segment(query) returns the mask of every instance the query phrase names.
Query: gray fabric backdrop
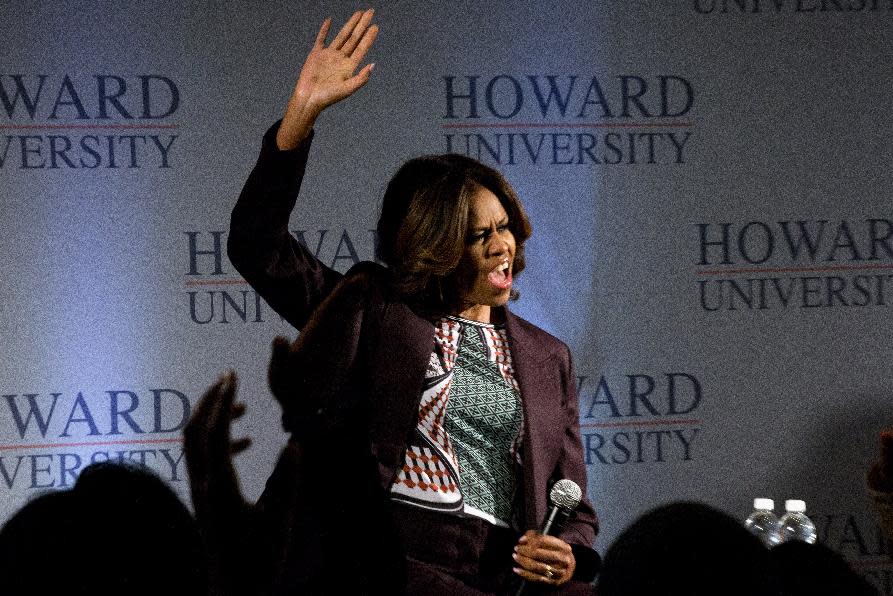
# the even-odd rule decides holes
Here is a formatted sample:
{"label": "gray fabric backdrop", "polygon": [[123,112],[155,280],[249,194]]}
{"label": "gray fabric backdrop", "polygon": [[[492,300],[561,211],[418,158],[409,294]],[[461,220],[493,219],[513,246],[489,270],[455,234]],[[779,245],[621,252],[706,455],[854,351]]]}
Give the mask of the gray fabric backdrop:
{"label": "gray fabric backdrop", "polygon": [[[893,265],[890,90],[893,79],[893,3],[887,0],[643,0],[572,2],[389,2],[375,8],[382,32],[370,56],[377,67],[367,88],[320,119],[305,186],[292,226],[323,259],[341,270],[374,254],[372,232],[382,191],[391,173],[408,157],[452,149],[499,166],[521,194],[535,227],[516,311],[570,343],[580,378],[581,414],[591,497],[602,518],[601,551],[639,512],[674,499],[700,499],[744,518],[754,497],[804,498],[825,539],[891,595],[893,581],[863,489],[864,471],[874,455],[876,433],[891,424]],[[356,6],[347,3],[1,2],[0,7],[0,337],[0,518],[6,518],[37,491],[69,485],[89,461],[121,458],[145,461],[187,497],[179,432],[189,408],[222,369],[238,370],[249,413],[236,429],[256,442],[237,462],[246,494],[257,497],[284,440],[264,376],[272,336],[294,333],[240,280],[223,254],[229,211],[254,161],[263,130],[279,116],[316,29],[327,14],[342,22]]]}

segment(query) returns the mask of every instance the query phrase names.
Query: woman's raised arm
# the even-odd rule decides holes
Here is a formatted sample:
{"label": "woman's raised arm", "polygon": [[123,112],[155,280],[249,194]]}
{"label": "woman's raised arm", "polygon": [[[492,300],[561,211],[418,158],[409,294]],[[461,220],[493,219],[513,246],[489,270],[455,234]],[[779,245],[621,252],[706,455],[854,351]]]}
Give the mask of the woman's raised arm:
{"label": "woman's raised arm", "polygon": [[325,45],[331,22],[328,18],[322,25],[302,68],[281,124],[270,129],[265,138],[258,161],[247,180],[232,213],[228,243],[228,256],[233,265],[270,306],[297,329],[301,329],[312,312],[341,279],[341,274],[319,261],[317,257],[290,234],[288,224],[298,196],[308,155],[311,131],[316,118],[327,107],[352,94],[368,81],[372,68],[370,63],[356,72],[377,34],[377,27],[371,24],[373,12],[369,10],[353,15],[330,43]]}
{"label": "woman's raised arm", "polygon": [[378,26],[371,24],[374,10],[356,11],[327,46],[326,41],[331,24],[330,17],[324,21],[318,33],[314,44],[304,63],[287,107],[286,112],[276,138],[278,149],[283,150],[293,149],[308,135],[318,115],[327,107],[351,95],[369,80],[374,64],[368,64],[357,70],[377,35]]}

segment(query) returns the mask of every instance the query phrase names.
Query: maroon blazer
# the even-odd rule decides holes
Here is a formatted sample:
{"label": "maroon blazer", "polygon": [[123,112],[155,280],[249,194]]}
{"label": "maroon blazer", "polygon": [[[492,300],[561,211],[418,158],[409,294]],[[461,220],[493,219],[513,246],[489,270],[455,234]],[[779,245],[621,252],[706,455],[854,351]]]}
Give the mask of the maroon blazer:
{"label": "maroon blazer", "polygon": [[[305,436],[316,434],[336,441],[330,429],[344,430],[343,420],[362,419],[354,428],[370,446],[381,487],[387,491],[403,462],[407,439],[416,425],[425,369],[434,348],[433,322],[417,314],[390,288],[387,269],[372,263],[361,263],[343,276],[322,264],[288,232],[288,220],[298,194],[312,136],[293,151],[278,151],[275,145],[276,125],[266,134],[259,159],[246,184],[233,211],[228,242],[229,258],[238,270],[278,313],[302,332],[273,388],[283,404],[285,429]],[[575,377],[567,345],[506,309],[506,329],[524,410],[523,448],[524,518],[527,529],[538,529],[546,515],[550,485],[563,477],[577,482],[585,492],[587,481],[580,437]],[[575,551],[581,577],[592,576],[598,560],[592,548],[598,528],[597,517],[585,497],[572,520],[560,535]],[[287,387],[297,395],[282,398]]]}

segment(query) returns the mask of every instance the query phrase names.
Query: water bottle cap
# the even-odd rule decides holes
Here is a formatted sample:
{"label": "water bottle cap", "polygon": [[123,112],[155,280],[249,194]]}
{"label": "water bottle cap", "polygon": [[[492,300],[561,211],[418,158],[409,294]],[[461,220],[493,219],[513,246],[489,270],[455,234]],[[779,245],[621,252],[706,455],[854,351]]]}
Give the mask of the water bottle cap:
{"label": "water bottle cap", "polygon": [[774,500],[767,498],[754,498],[754,510],[768,510],[770,511],[774,509]]}
{"label": "water bottle cap", "polygon": [[785,501],[785,508],[787,512],[804,513],[806,509],[805,501],[799,500],[792,499]]}

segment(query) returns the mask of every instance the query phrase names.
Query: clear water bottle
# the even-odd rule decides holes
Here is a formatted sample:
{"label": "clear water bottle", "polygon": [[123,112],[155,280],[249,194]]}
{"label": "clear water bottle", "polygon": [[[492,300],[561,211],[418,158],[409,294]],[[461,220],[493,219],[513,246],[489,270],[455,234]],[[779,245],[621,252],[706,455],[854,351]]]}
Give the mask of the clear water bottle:
{"label": "clear water bottle", "polygon": [[800,500],[786,500],[785,505],[786,512],[781,518],[779,522],[781,541],[797,540],[812,544],[816,542],[817,537],[815,525],[805,514],[806,507],[804,501]]}
{"label": "clear water bottle", "polygon": [[754,510],[746,520],[744,524],[747,529],[761,540],[766,546],[770,548],[780,543],[779,524],[779,520],[773,511],[774,507],[774,503],[772,499],[764,498],[756,498],[754,501]]}

